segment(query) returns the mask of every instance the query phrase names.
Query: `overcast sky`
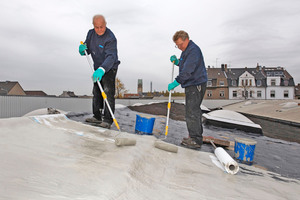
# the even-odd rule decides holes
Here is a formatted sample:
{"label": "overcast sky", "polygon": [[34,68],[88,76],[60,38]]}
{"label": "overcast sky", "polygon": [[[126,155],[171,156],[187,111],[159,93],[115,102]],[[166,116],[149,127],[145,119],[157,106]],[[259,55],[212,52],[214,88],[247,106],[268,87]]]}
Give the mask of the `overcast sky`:
{"label": "overcast sky", "polygon": [[[79,56],[78,49],[81,40],[85,40],[88,30],[92,28],[92,17],[96,14],[102,14],[106,17],[107,25],[114,33],[117,38],[119,58],[121,62],[117,75],[131,93],[137,93],[137,79],[143,79],[143,92],[150,91],[150,81],[152,81],[152,89],[158,91],[166,90],[171,78],[171,64],[168,58],[173,54],[180,56],[181,51],[175,48],[172,37],[177,30],[186,30],[191,38],[202,50],[206,66],[208,65],[220,67],[221,63],[227,63],[231,68],[246,67],[256,67],[257,63],[263,66],[270,67],[282,66],[293,76],[296,84],[300,82],[300,0],[200,0],[133,0],[129,1],[125,0],[77,0],[11,0],[9,1],[1,1],[0,24],[0,81],[19,81],[24,90],[42,90],[48,94],[60,95],[64,90],[73,91],[78,95],[91,94],[92,88],[91,72],[85,57]],[[176,91],[183,91],[177,87]],[[174,75],[178,74],[177,68]]]}

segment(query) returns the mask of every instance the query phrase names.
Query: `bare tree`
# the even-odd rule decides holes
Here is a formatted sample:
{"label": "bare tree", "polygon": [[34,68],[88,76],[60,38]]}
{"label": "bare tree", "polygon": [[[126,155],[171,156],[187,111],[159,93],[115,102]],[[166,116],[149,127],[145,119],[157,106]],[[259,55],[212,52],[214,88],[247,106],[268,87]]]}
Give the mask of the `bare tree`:
{"label": "bare tree", "polygon": [[116,79],[115,86],[115,91],[116,89],[115,96],[117,98],[123,98],[124,94],[125,93],[129,91],[127,90],[126,89],[123,82],[117,77]]}

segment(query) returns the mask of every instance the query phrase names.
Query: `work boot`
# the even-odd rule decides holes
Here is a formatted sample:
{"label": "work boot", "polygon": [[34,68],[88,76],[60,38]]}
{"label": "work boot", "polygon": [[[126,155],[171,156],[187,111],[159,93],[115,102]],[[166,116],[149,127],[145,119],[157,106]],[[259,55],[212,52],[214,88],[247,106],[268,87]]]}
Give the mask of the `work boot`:
{"label": "work boot", "polygon": [[91,123],[98,123],[98,124],[102,123],[102,120],[100,120],[94,117],[90,117],[92,118],[88,118],[84,121]]}
{"label": "work boot", "polygon": [[181,144],[188,147],[193,149],[200,148],[201,148],[201,144],[198,144],[195,140],[191,138],[186,138],[188,139],[183,139]]}
{"label": "work boot", "polygon": [[102,122],[98,125],[103,128],[110,129],[111,128],[111,124],[108,123],[103,121],[104,122]]}
{"label": "work boot", "polygon": [[189,139],[191,137],[185,137],[185,139],[184,137],[182,141],[185,141]]}

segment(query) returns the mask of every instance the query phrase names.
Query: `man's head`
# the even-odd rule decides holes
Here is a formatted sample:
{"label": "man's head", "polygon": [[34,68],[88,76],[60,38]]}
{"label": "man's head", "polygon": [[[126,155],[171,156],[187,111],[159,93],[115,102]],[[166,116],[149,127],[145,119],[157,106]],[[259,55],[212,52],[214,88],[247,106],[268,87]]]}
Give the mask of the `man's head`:
{"label": "man's head", "polygon": [[95,32],[99,35],[103,35],[105,33],[106,29],[106,21],[103,15],[95,15],[93,18],[93,24]]}
{"label": "man's head", "polygon": [[185,51],[186,47],[187,48],[189,41],[189,37],[188,33],[187,33],[184,31],[180,30],[175,33],[173,37],[173,41],[175,42],[177,49],[178,47],[181,51]]}

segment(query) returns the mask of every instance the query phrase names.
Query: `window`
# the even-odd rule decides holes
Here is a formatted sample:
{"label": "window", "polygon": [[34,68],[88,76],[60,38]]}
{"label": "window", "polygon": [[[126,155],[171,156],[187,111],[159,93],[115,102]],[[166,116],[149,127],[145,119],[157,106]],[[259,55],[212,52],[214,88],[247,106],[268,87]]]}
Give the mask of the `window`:
{"label": "window", "polygon": [[261,86],[262,84],[261,80],[257,80],[257,86]]}
{"label": "window", "polygon": [[249,85],[252,86],[252,80],[250,78],[249,83]]}
{"label": "window", "polygon": [[284,98],[288,98],[289,96],[289,91],[288,90],[284,90]]}
{"label": "window", "polygon": [[248,98],[248,93],[249,93],[246,89],[245,93],[245,97]]}
{"label": "window", "polygon": [[276,84],[276,79],[271,79],[271,86],[275,86]]}
{"label": "window", "polygon": [[261,91],[257,91],[257,98],[261,98],[262,96],[262,92]]}
{"label": "window", "polygon": [[212,91],[211,90],[207,90],[207,97],[211,97],[212,95]]}
{"label": "window", "polygon": [[242,80],[242,86],[245,86],[244,80]]}
{"label": "window", "polygon": [[209,80],[207,82],[207,87],[211,87],[212,86],[212,82],[213,81]]}
{"label": "window", "polygon": [[224,81],[221,81],[219,82],[220,86],[224,86],[224,84],[225,86]]}
{"label": "window", "polygon": [[225,97],[225,92],[224,91],[220,91],[220,97]]}
{"label": "window", "polygon": [[271,98],[275,98],[275,90],[271,90],[270,92],[270,96]]}
{"label": "window", "polygon": [[248,79],[245,80],[245,85],[248,86]]}
{"label": "window", "polygon": [[250,91],[250,97],[254,96],[253,95],[253,91]]}
{"label": "window", "polygon": [[236,80],[232,80],[232,86],[236,86]]}
{"label": "window", "polygon": [[233,97],[237,97],[237,91],[233,91],[232,95]]}

